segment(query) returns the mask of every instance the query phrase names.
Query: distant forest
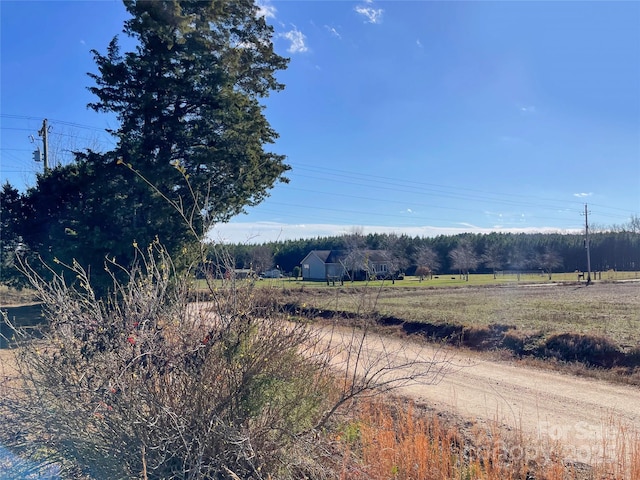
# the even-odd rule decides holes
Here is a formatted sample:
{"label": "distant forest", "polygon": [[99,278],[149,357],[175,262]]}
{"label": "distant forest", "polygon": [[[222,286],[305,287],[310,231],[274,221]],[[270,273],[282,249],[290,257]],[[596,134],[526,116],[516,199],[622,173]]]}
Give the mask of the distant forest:
{"label": "distant forest", "polygon": [[[410,237],[405,235],[352,233],[344,236],[271,242],[258,245],[240,244],[230,245],[236,268],[250,268],[259,273],[275,267],[286,273],[294,272],[306,255],[313,250],[346,250],[356,248],[389,251],[393,256],[398,269],[409,275],[413,275],[419,266],[425,250],[432,252],[433,271],[442,273],[457,272],[454,250],[464,244],[475,256],[477,267],[470,269],[475,273],[490,273],[497,270],[528,271],[544,268],[541,258],[551,255],[554,259],[551,271],[558,272],[587,271],[586,239],[584,234],[547,234],[503,233],[442,235],[431,238]],[[623,229],[618,231],[602,231],[590,233],[590,246],[591,271],[634,271],[640,269],[640,231]]]}

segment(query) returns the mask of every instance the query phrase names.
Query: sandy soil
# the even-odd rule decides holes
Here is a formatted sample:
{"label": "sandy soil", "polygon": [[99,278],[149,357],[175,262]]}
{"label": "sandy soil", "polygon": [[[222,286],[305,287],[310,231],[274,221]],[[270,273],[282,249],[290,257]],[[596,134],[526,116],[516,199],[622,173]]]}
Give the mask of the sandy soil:
{"label": "sandy soil", "polygon": [[531,445],[545,446],[559,442],[567,458],[589,464],[596,462],[610,449],[616,452],[616,441],[622,428],[630,428],[640,433],[640,389],[573,377],[556,373],[484,361],[480,361],[471,366],[447,373],[439,384],[425,387],[415,386],[406,389],[406,393],[423,402],[429,403],[439,410],[449,410],[475,420],[496,421],[511,428],[519,428],[530,440]]}
{"label": "sandy soil", "polygon": [[[7,396],[12,395],[19,383],[17,379],[16,361],[14,355],[14,351],[7,349],[0,349],[0,395]],[[0,467],[0,478],[2,473],[1,466]],[[1,443],[0,447],[2,447]]]}
{"label": "sandy soil", "polygon": [[[423,378],[409,383],[398,392],[439,411],[452,413],[477,424],[489,426],[497,424],[512,432],[517,430],[523,434],[534,455],[546,455],[555,447],[562,445],[562,454],[571,461],[594,465],[599,463],[617,449],[622,433],[640,432],[640,388],[621,385],[488,360],[450,349],[445,350],[409,341],[369,334],[363,345],[359,370],[373,372],[387,367],[390,354],[395,365],[406,365],[391,375],[415,376],[429,368],[429,359],[437,360],[437,366]],[[326,342],[336,346],[336,351],[342,351],[342,362],[346,357],[346,352],[353,348],[353,334],[349,329],[323,327],[322,332]],[[411,359],[416,359],[419,363],[411,366]],[[442,372],[443,361],[448,365]]]}

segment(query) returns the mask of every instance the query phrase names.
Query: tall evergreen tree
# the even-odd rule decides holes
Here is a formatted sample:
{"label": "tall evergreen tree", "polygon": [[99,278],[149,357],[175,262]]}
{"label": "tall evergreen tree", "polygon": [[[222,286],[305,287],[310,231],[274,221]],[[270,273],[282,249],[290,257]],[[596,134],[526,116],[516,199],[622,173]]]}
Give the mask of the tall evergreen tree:
{"label": "tall evergreen tree", "polygon": [[266,197],[267,192],[288,168],[283,162],[284,157],[263,150],[265,144],[274,142],[277,135],[266,120],[259,100],[284,87],[275,79],[275,73],[286,67],[287,60],[275,54],[271,40],[273,30],[258,13],[258,9],[252,0],[215,0],[211,1],[177,0],[160,1],[125,0],[125,7],[134,16],[125,23],[124,32],[139,43],[135,52],[121,54],[117,37],[111,41],[106,55],[93,51],[100,74],[90,74],[97,84],[89,90],[99,98],[89,106],[97,111],[116,112],[122,125],[115,133],[119,146],[110,154],[136,170],[170,199],[189,205],[193,190],[201,208],[214,220],[223,221],[240,212],[244,206],[257,204]]}
{"label": "tall evergreen tree", "polygon": [[[267,151],[264,145],[275,142],[277,135],[266,119],[262,100],[272,92],[284,88],[274,75],[286,67],[288,60],[274,53],[272,41],[273,29],[267,24],[252,0],[124,0],[125,7],[132,17],[124,24],[124,33],[136,42],[134,51],[121,52],[117,36],[111,41],[105,54],[92,51],[99,72],[89,74],[96,84],[88,89],[98,98],[88,106],[98,112],[116,113],[120,127],[113,131],[117,144],[112,151],[102,154],[90,151],[78,155],[77,164],[39,178],[37,187],[30,192],[32,215],[42,235],[31,240],[43,250],[63,250],[67,262],[80,257],[96,271],[102,270],[104,257],[119,254],[118,261],[126,264],[133,256],[132,242],[145,245],[157,238],[174,253],[182,250],[185,241],[204,235],[207,225],[228,219],[248,206],[260,203],[277,181],[286,181],[284,157]],[[66,201],[47,192],[63,191]],[[186,226],[189,222],[195,228],[192,232]]]}

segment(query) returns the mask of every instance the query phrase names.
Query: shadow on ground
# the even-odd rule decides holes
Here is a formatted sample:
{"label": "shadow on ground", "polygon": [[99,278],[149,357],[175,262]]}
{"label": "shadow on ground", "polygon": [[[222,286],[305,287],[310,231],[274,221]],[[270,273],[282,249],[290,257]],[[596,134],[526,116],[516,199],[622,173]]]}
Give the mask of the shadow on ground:
{"label": "shadow on ground", "polygon": [[[16,328],[35,329],[41,327],[45,321],[42,312],[42,308],[40,304],[32,304],[28,305],[11,307],[0,307],[3,312],[6,312],[7,318]],[[7,348],[14,335],[14,333],[8,324],[6,324],[3,319],[0,319],[0,348]]]}

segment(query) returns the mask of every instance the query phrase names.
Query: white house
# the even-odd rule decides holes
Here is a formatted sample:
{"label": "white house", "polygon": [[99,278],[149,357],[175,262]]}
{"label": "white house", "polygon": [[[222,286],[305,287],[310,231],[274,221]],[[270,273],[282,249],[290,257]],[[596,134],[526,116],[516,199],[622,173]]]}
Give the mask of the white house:
{"label": "white house", "polygon": [[351,252],[343,250],[314,250],[308,253],[301,262],[302,280],[322,281],[335,280],[346,278],[358,280],[363,280],[371,276],[382,277],[387,276],[391,271],[389,257],[386,251],[376,250],[360,250]]}
{"label": "white house", "polygon": [[347,273],[344,265],[340,263],[336,250],[314,250],[308,253],[301,262],[302,280],[309,280],[324,281],[331,278],[341,278]]}

